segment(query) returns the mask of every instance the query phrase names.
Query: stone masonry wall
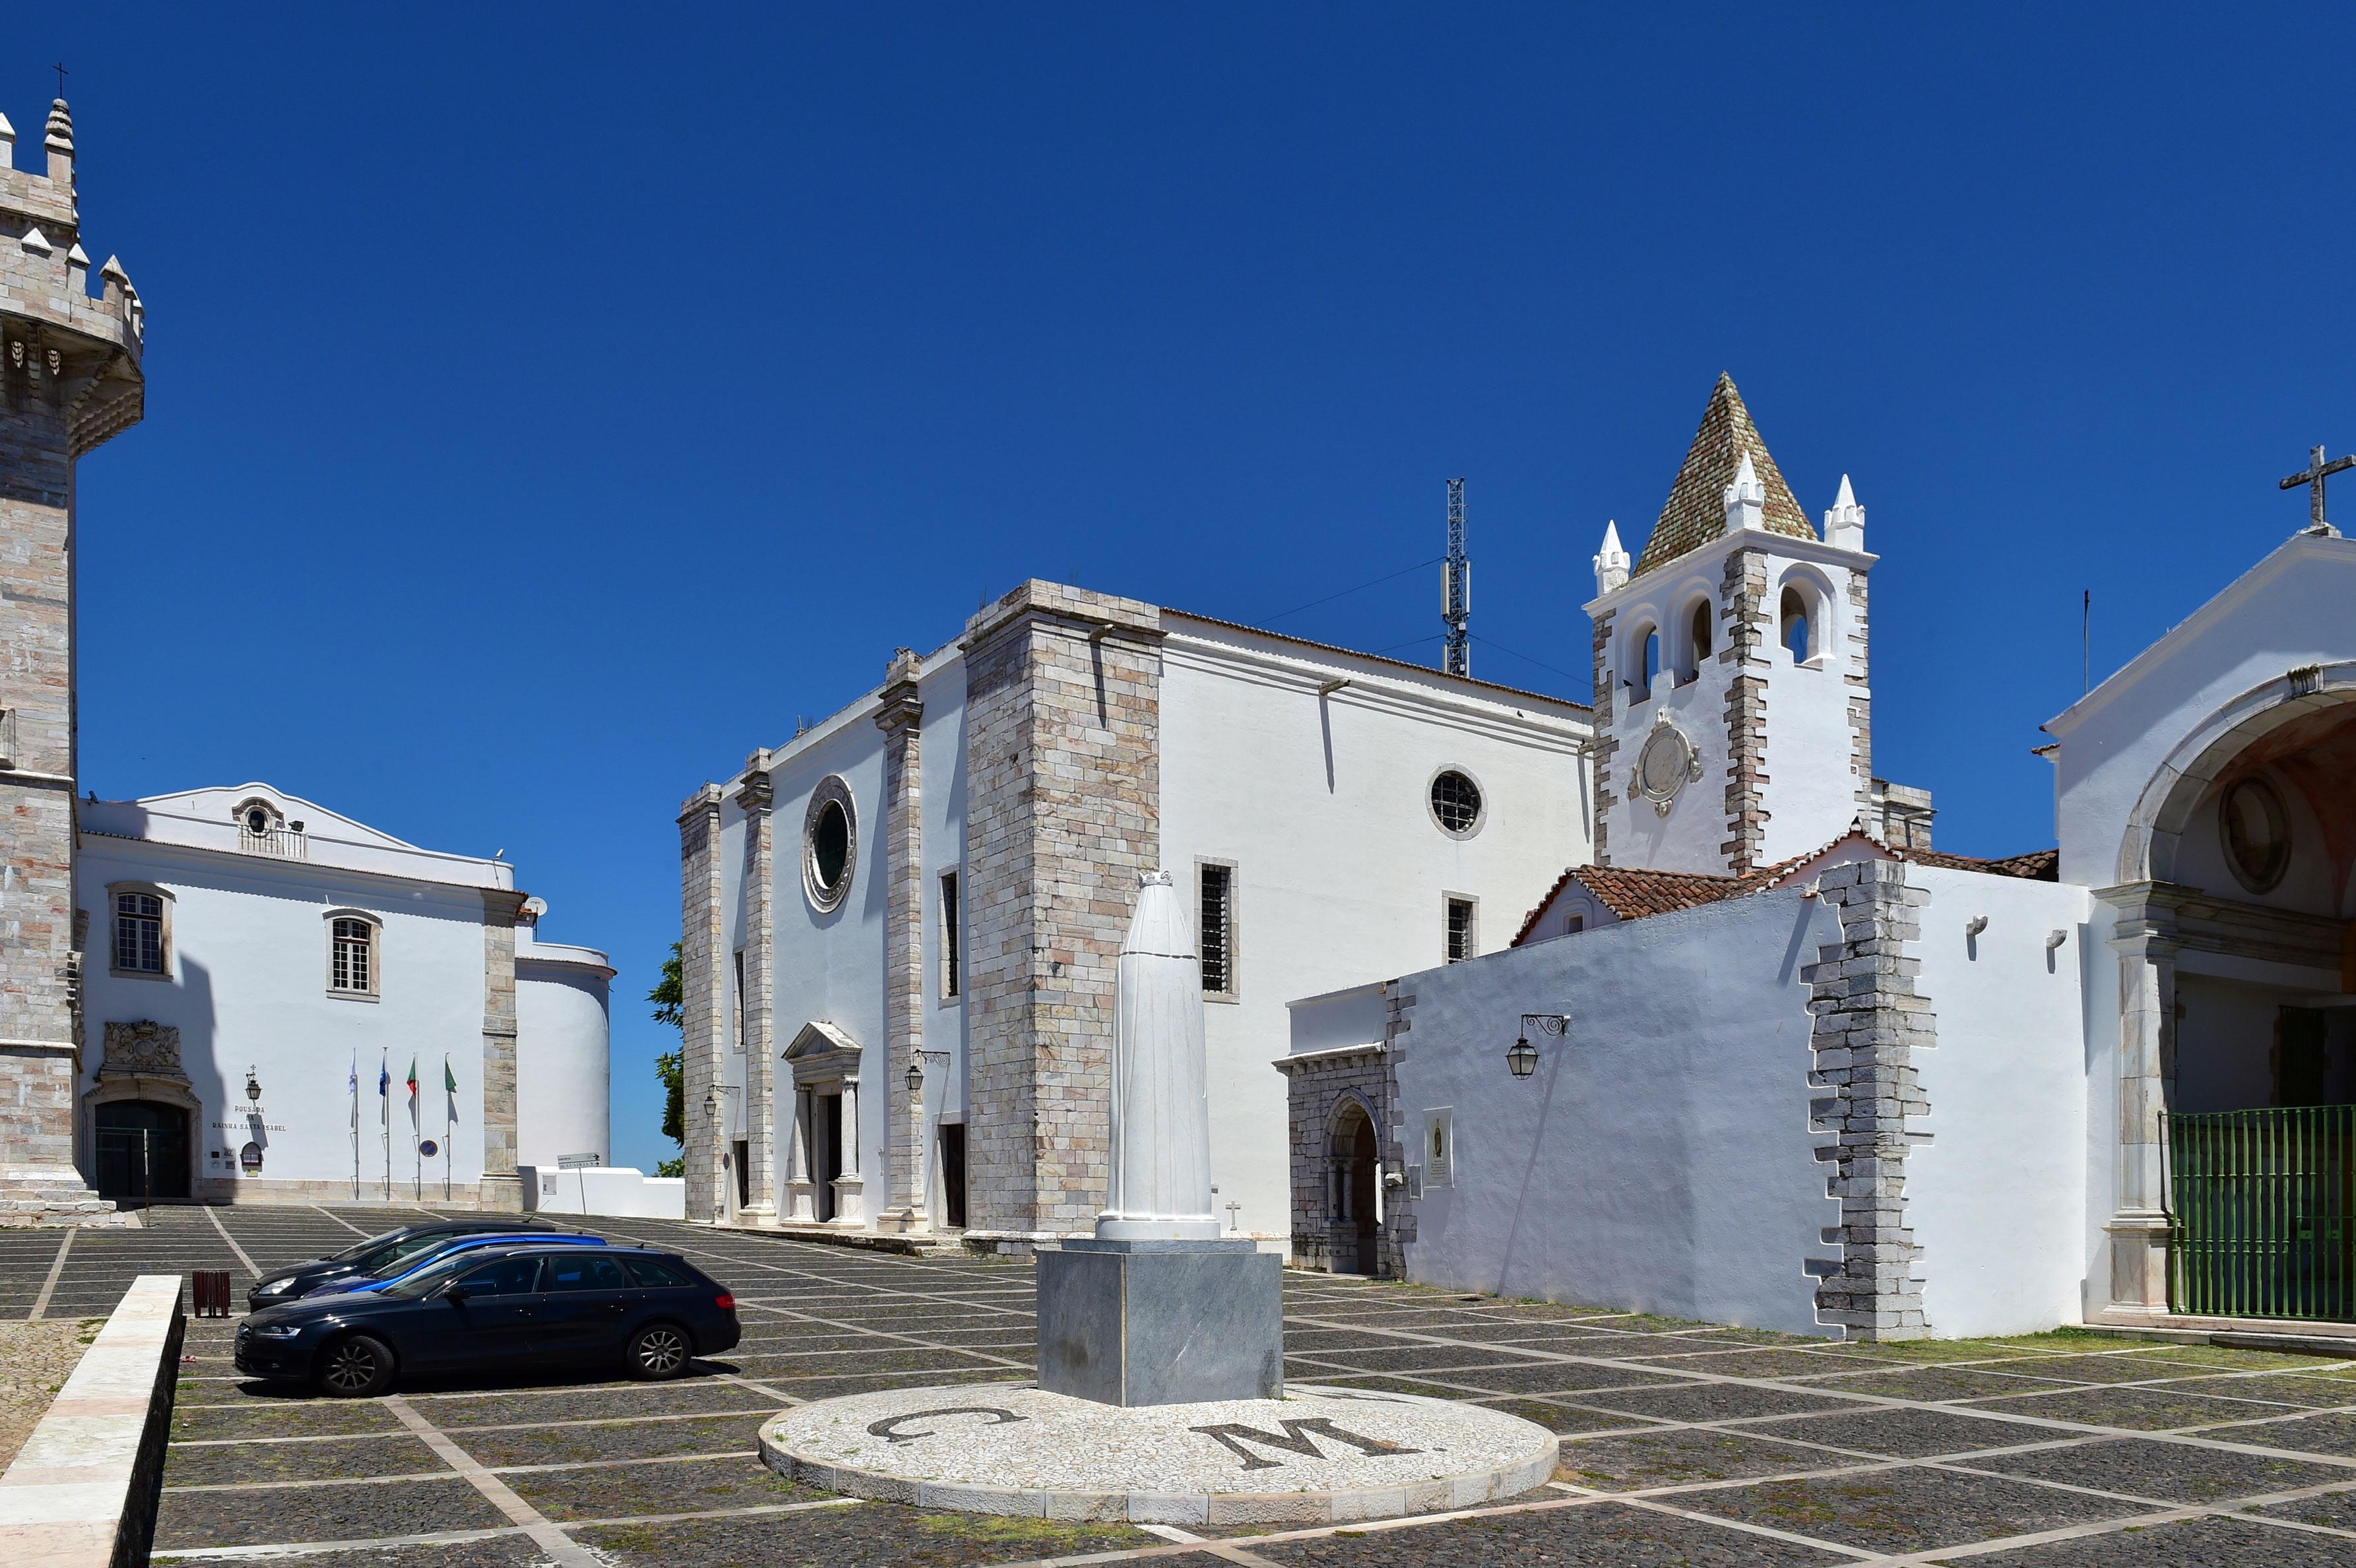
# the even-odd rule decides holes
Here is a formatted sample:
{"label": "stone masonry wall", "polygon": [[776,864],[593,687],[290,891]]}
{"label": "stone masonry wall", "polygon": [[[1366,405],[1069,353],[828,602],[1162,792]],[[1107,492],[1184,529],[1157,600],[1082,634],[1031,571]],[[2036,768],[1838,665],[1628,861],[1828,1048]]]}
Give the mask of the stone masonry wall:
{"label": "stone masonry wall", "polygon": [[682,1061],[684,1115],[685,1213],[692,1220],[711,1219],[717,1211],[721,1194],[722,1127],[717,1118],[701,1114],[704,1098],[716,1095],[724,1041],[724,997],[721,992],[725,949],[719,857],[722,791],[708,783],[684,804],[680,816],[682,875]]}
{"label": "stone masonry wall", "polygon": [[1801,977],[1812,987],[1813,1061],[1810,1083],[1825,1092],[1812,1103],[1815,1129],[1837,1136],[1818,1154],[1834,1167],[1827,1191],[1841,1203],[1841,1258],[1812,1266],[1823,1275],[1816,1296],[1820,1320],[1844,1325],[1852,1339],[1920,1339],[1928,1331],[1915,1264],[1922,1253],[1906,1221],[1907,1119],[1930,1113],[1912,1053],[1935,1046],[1935,1014],[1917,986],[1921,960],[1905,950],[1921,938],[1920,910],[1930,901],[1927,891],[1907,886],[1904,862],[1865,861],[1832,868],[1818,880],[1819,894],[1841,921],[1841,942],[1824,945]]}
{"label": "stone masonry wall", "polygon": [[1728,838],[1720,847],[1729,872],[1739,875],[1761,865],[1768,813],[1763,804],[1766,772],[1766,679],[1755,671],[1766,635],[1768,575],[1765,556],[1744,549],[1727,557],[1720,596],[1727,634],[1719,658],[1733,667],[1724,710],[1729,762],[1724,797]]}
{"label": "stone masonry wall", "polygon": [[[1859,820],[1880,827],[1874,806],[1872,745],[1870,717],[1869,627],[1868,613],[1868,577],[1863,570],[1851,570],[1846,592],[1851,608],[1848,639],[1853,647],[1845,678],[1848,691],[1847,712],[1852,740],[1851,761]],[[1929,848],[1926,839],[1917,847]]]}
{"label": "stone masonry wall", "polygon": [[923,1179],[925,1151],[923,1099],[905,1086],[908,1068],[922,1065],[926,991],[923,958],[922,778],[921,725],[923,708],[917,690],[919,662],[912,650],[900,649],[890,665],[876,722],[885,736],[884,758],[884,1027],[882,1064],[887,1109],[885,1151],[889,1177],[887,1203],[878,1221],[885,1230],[910,1231],[926,1228]]}
{"label": "stone masonry wall", "polygon": [[969,1033],[969,1221],[971,1230],[1041,1236],[1087,1229],[1105,1200],[1108,1183],[1110,1056],[1116,960],[1142,873],[1159,859],[1160,613],[1151,605],[1032,580],[975,615],[964,638],[968,664],[967,965]]}
{"label": "stone masonry wall", "polygon": [[774,1092],[776,1051],[771,1045],[774,1006],[774,786],[768,772],[772,753],[764,748],[752,753],[735,799],[744,816],[743,898],[744,901],[744,1049],[745,1060],[744,1122],[747,1166],[745,1182],[751,1198],[744,1215],[758,1223],[773,1221],[776,1215]]}
{"label": "stone masonry wall", "polygon": [[517,1048],[519,1032],[515,977],[515,929],[524,895],[506,891],[485,891],[485,1012],[483,1029],[483,1163],[480,1182],[480,1207],[499,1211],[520,1211],[523,1199],[517,1160]]}
{"label": "stone masonry wall", "polygon": [[1592,731],[1595,741],[1590,771],[1593,782],[1592,862],[1600,867],[1612,865],[1609,844],[1610,811],[1619,798],[1612,784],[1613,760],[1619,749],[1612,726],[1618,700],[1617,686],[1608,664],[1615,613],[1607,611],[1596,618],[1593,629]]}
{"label": "stone masonry wall", "polygon": [[[1291,1243],[1295,1266],[1332,1271],[1337,1264],[1333,1236],[1332,1142],[1334,1125],[1345,1102],[1355,1100],[1373,1115],[1385,1171],[1406,1171],[1413,1152],[1408,1147],[1398,1079],[1415,997],[1394,995],[1387,999],[1385,1044],[1350,1051],[1280,1060],[1278,1066],[1287,1076],[1290,1152]],[[1404,1245],[1416,1240],[1415,1205],[1405,1186],[1383,1189],[1383,1222],[1378,1235],[1376,1273],[1383,1277],[1405,1278]]]}

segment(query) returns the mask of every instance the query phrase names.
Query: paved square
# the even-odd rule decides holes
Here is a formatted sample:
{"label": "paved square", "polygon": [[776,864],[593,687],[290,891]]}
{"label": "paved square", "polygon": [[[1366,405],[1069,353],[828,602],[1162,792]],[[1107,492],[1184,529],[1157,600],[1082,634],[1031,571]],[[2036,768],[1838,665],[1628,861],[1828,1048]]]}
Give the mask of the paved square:
{"label": "paved square", "polygon": [[[754,1434],[782,1407],[837,1393],[1028,1375],[1033,1336],[1032,1268],[1017,1262],[906,1259],[659,1221],[608,1221],[607,1234],[679,1249],[736,1292],[746,1334],[738,1349],[668,1385],[590,1374],[402,1387],[393,1398],[348,1403],[240,1381],[226,1358],[232,1321],[191,1322],[156,1541],[158,1562],[297,1561],[310,1568],[712,1568],[745,1562],[851,1568],[1152,1559],[1193,1568],[1229,1565],[1837,1564],[1889,1560],[2051,1567],[2266,1562],[2273,1568],[2356,1561],[2356,1357],[2349,1362],[2062,1335],[2023,1340],[1854,1347],[1316,1275],[1287,1276],[1287,1349],[1301,1376],[1481,1402],[1563,1433],[1563,1464],[1547,1488],[1500,1507],[1379,1525],[1252,1532],[1007,1520],[837,1499],[789,1484],[760,1466]],[[138,1231],[0,1233],[0,1316],[64,1317],[106,1313],[138,1274],[227,1267],[237,1283],[417,1217],[414,1209],[158,1209]]]}

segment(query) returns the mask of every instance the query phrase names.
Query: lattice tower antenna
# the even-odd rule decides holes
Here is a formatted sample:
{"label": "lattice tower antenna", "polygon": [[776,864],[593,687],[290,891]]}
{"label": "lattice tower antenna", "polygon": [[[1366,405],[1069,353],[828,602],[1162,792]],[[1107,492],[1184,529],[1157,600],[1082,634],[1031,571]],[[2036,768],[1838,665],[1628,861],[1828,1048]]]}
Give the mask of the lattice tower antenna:
{"label": "lattice tower antenna", "polygon": [[1448,548],[1445,566],[1443,622],[1447,628],[1443,668],[1447,674],[1470,677],[1469,628],[1470,561],[1466,552],[1463,478],[1448,479]]}

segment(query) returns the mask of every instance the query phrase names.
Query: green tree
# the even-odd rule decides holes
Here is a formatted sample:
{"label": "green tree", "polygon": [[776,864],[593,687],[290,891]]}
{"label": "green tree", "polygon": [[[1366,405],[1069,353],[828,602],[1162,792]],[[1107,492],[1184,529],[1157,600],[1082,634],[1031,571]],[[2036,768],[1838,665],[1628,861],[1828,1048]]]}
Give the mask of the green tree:
{"label": "green tree", "polygon": [[[655,1070],[666,1087],[666,1102],[661,1128],[662,1135],[681,1146],[681,1157],[659,1162],[657,1174],[661,1177],[683,1177],[684,1095],[683,1050],[658,1054]],[[647,996],[655,1006],[652,1014],[656,1021],[683,1029],[683,945],[676,942],[663,965],[659,982]]]}

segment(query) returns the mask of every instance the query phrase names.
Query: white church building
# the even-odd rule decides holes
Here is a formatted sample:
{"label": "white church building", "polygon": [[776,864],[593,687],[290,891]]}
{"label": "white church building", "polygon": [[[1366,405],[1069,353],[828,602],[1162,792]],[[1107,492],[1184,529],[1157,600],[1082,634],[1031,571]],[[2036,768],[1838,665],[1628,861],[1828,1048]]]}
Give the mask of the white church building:
{"label": "white church building", "polygon": [[1837,1337],[1972,1336],[2088,1323],[2189,1327],[2356,1324],[2356,550],[2321,516],[2065,712],[2051,720],[2059,848],[1986,862],[1928,848],[1928,797],[1872,780],[1865,519],[1844,478],[1820,533],[1799,509],[1730,382],[1722,380],[1659,522],[1633,570],[1612,528],[1597,558],[1594,858],[1567,863],[1505,951],[1295,1000],[1289,1051],[1294,1251],[1301,1262],[1446,1285]]}
{"label": "white church building", "polygon": [[543,903],[519,891],[509,862],[424,849],[264,784],[79,804],[78,908],[88,933],[82,1003],[87,1039],[79,1093],[81,1163],[102,1198],[123,1201],[388,1201],[514,1208],[524,1200],[518,1172],[566,1161],[604,1165],[609,1153],[608,983],[614,973],[602,952],[538,940]]}

